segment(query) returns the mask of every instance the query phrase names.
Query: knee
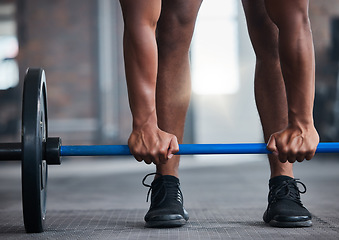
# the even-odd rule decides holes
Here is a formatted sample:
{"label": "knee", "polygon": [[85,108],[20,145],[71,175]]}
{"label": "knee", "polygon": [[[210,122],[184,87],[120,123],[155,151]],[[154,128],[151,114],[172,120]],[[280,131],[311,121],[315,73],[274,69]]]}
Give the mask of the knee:
{"label": "knee", "polygon": [[275,23],[280,33],[285,34],[283,33],[292,34],[296,34],[301,33],[306,31],[310,31],[310,24],[309,19],[307,14],[299,13],[297,14],[295,14],[288,19],[288,18],[283,19]]}
{"label": "knee", "polygon": [[155,31],[160,14],[160,10],[155,7],[151,10],[149,10],[143,5],[145,4],[135,4],[131,3],[128,1],[121,1],[121,6],[124,24],[124,28],[125,32],[126,32],[133,35],[134,34],[147,29],[147,30],[151,30],[155,32]]}
{"label": "knee", "polygon": [[195,10],[193,6],[191,9],[186,6],[180,6],[180,5],[176,7],[178,8],[168,7],[166,11],[164,6],[163,11],[158,22],[157,31],[157,37],[159,46],[165,49],[172,49],[172,51],[177,49],[181,51],[188,51],[190,46],[191,40],[193,34],[196,21],[197,13],[198,9]]}
{"label": "knee", "polygon": [[270,21],[266,17],[260,18],[252,19],[252,21],[248,22],[248,28],[253,48],[256,56],[257,62],[274,63],[279,61],[279,48],[278,31],[275,25]]}
{"label": "knee", "polygon": [[280,8],[276,7],[277,8],[268,8],[268,13],[272,21],[276,25],[280,32],[282,31],[289,32],[294,32],[302,31],[310,29],[310,23],[308,13],[308,6],[307,1],[302,0],[298,1],[292,0],[294,1],[286,1],[286,3],[282,4]]}
{"label": "knee", "polygon": [[168,1],[163,1],[162,12],[158,23],[163,29],[169,30],[174,27],[177,28],[191,28],[195,23],[198,11],[200,7],[202,0],[190,0],[186,1],[178,0],[172,0]]}
{"label": "knee", "polygon": [[185,17],[173,15],[169,21],[159,21],[157,29],[157,41],[159,46],[159,50],[165,51],[167,49],[170,51],[186,51],[188,52],[191,41],[192,36],[194,31],[195,19],[192,19]]}
{"label": "knee", "polygon": [[150,30],[154,32],[155,32],[156,27],[157,23],[157,20],[155,19],[148,18],[144,18],[136,16],[125,16],[124,19],[124,31],[130,35],[138,34],[139,33],[146,30]]}

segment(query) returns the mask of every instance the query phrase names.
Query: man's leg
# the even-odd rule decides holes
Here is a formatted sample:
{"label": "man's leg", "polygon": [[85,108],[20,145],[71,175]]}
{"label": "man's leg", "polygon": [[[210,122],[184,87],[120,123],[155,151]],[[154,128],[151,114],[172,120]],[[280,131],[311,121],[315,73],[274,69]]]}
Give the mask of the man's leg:
{"label": "man's leg", "polygon": [[[202,0],[162,0],[162,11],[158,22],[157,31],[158,54],[159,60],[156,97],[158,121],[159,128],[166,132],[174,134],[177,138],[179,143],[182,143],[186,113],[189,104],[191,92],[191,85],[189,59],[189,50],[192,36],[198,11],[200,7]],[[166,175],[178,176],[178,169],[180,156],[175,156],[165,164],[161,164],[157,165],[157,172]]]}
{"label": "man's leg", "polygon": [[157,121],[156,104],[156,86],[158,67],[158,52],[155,33],[157,24],[161,11],[161,0],[120,0],[124,21],[124,52],[125,68],[128,91],[129,102],[133,118],[133,129],[128,141],[128,144],[131,152],[137,161],[143,161],[148,164],[159,164],[168,161],[179,149],[176,136],[163,131],[159,129]]}
{"label": "man's leg", "polygon": [[[278,29],[268,16],[265,7],[263,0],[258,0],[254,1],[248,0],[243,0],[243,6],[245,11],[249,33],[256,56],[255,81],[255,98],[263,129],[265,142],[267,142],[272,134],[285,128],[288,124],[288,112],[285,87],[280,64],[278,42]],[[281,163],[275,155],[270,154],[268,155],[271,171],[271,178],[276,176],[283,175],[293,177],[292,163]]]}
{"label": "man's leg", "polygon": [[[307,1],[280,2],[284,7],[288,6],[291,15],[285,16],[295,20],[286,24],[281,22],[284,14],[279,15],[279,11],[267,10],[267,5],[277,3],[266,0],[259,0],[255,1],[247,0],[243,0],[243,4],[247,20],[249,33],[256,55],[255,90],[256,101],[263,128],[266,143],[272,134],[282,130],[286,130],[291,123],[290,114],[294,104],[287,100],[286,88],[291,87],[291,81],[296,78],[301,77],[296,81],[310,81],[312,84],[312,73],[313,60],[312,56],[308,61],[302,58],[313,54],[312,48],[301,57],[297,56],[299,63],[292,60],[296,60],[293,51],[297,50],[293,44],[289,46],[288,41],[294,42],[295,38],[300,38],[300,32],[307,31],[309,26],[305,23],[305,10],[307,15]],[[293,165],[288,162],[282,163],[276,155],[270,154],[269,159],[271,170],[271,178],[269,184],[270,190],[268,207],[264,214],[264,221],[273,226],[284,227],[307,227],[312,225],[310,212],[302,205],[300,198],[300,192],[297,186],[298,181],[293,178]],[[281,158],[287,159],[292,161],[305,159],[305,154],[301,157],[297,154],[286,154],[286,156],[278,156]],[[280,20],[278,25],[276,21],[272,21],[272,17]],[[311,92],[312,88],[306,90]],[[309,95],[311,100],[312,92]],[[312,105],[313,101],[308,101]],[[306,45],[310,42],[306,41]],[[290,62],[286,61],[288,58]]]}
{"label": "man's leg", "polygon": [[313,110],[315,86],[315,66],[313,42],[309,18],[308,17],[308,0],[265,0],[266,10],[270,18],[279,29],[279,51],[281,68],[284,79],[287,97],[288,111],[288,126],[284,129],[271,135],[267,148],[278,155],[280,161],[284,162],[288,161],[292,163],[296,161],[302,162],[304,159],[311,160],[315,153],[319,140],[318,134],[314,126],[313,115]]}
{"label": "man's leg", "polygon": [[[164,131],[173,134],[177,137],[179,143],[182,143],[186,113],[189,103],[191,91],[189,59],[189,49],[197,15],[202,0],[163,0],[161,14],[158,22],[157,29],[158,61],[159,62],[156,90],[156,109],[159,128]],[[188,219],[188,214],[183,206],[183,196],[179,186],[178,171],[180,156],[174,156],[165,163],[156,164],[157,171],[156,178],[151,185],[152,192],[150,209],[145,216],[146,227],[178,227],[184,225]]]}

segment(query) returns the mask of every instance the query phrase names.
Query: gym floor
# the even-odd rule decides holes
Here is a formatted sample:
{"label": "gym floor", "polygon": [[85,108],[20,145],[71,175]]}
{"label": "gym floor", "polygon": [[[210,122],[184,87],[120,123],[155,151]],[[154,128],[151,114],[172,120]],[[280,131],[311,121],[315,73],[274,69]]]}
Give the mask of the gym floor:
{"label": "gym floor", "polygon": [[134,161],[130,158],[107,159],[78,158],[65,159],[61,166],[49,166],[47,209],[47,219],[44,233],[34,234],[25,234],[21,209],[20,163],[1,162],[0,171],[0,239],[138,239],[292,239],[339,239],[339,165],[338,156],[319,155],[311,161],[295,165],[295,176],[307,185],[307,193],[302,196],[303,204],[313,213],[313,226],[309,228],[273,228],[263,223],[262,218],[267,202],[269,167],[264,155],[221,156],[183,157],[181,167],[181,183],[186,208],[190,215],[190,220],[184,227],[168,229],[145,229],[143,219],[149,205],[146,201],[147,188],[141,185],[142,178],[148,173],[154,171],[154,167]]}

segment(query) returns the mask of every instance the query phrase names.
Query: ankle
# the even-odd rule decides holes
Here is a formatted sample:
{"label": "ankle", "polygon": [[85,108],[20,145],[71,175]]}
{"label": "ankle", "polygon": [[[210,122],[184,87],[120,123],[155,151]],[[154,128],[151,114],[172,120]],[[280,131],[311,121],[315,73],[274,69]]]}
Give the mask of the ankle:
{"label": "ankle", "polygon": [[173,176],[179,178],[179,175],[177,170],[158,170],[157,168],[157,174],[155,175],[155,179],[159,178],[161,176],[168,175]]}
{"label": "ankle", "polygon": [[160,176],[159,174],[164,175],[169,175],[174,176],[178,178],[179,178],[179,160],[178,156],[174,156],[172,159],[168,160],[169,161],[165,164],[160,164],[156,165],[156,172],[159,173],[155,176],[156,178]]}
{"label": "ankle", "polygon": [[292,171],[292,173],[288,172],[279,172],[273,173],[272,171],[270,178],[271,179],[275,177],[282,176],[287,176],[293,178],[294,178],[294,175]]}
{"label": "ankle", "polygon": [[288,162],[284,163],[280,162],[279,159],[271,154],[269,157],[270,166],[271,174],[271,178],[273,178],[279,176],[288,176],[294,178],[293,169],[293,164]]}

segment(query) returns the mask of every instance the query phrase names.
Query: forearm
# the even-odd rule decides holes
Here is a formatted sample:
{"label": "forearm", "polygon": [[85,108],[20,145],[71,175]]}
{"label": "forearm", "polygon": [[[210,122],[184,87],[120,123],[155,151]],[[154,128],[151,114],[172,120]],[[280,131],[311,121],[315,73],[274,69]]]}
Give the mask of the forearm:
{"label": "forearm", "polygon": [[311,29],[308,14],[308,0],[265,0],[266,9],[271,19],[278,28],[279,36],[279,53],[281,68],[286,89],[288,109],[288,119],[290,124],[303,125],[313,124],[313,108],[315,84],[315,71],[314,50]]}
{"label": "forearm", "polygon": [[[271,19],[277,27],[278,33],[278,39],[279,57],[285,88],[280,90],[286,92],[286,101],[288,109],[285,116],[288,116],[288,125],[281,130],[272,134],[266,147],[275,154],[282,163],[288,162],[293,163],[296,161],[310,160],[314,155],[319,141],[319,137],[313,122],[313,108],[315,84],[315,68],[314,53],[312,37],[308,15],[308,0],[265,0],[266,8]],[[283,173],[278,168],[278,174]],[[274,157],[271,162],[275,164]]]}
{"label": "forearm", "polygon": [[279,33],[279,53],[282,73],[285,83],[287,97],[288,111],[288,118],[290,124],[304,125],[313,124],[313,107],[315,82],[314,51],[311,30],[308,15],[308,0],[265,0],[266,9],[271,19],[277,26]]}
{"label": "forearm", "polygon": [[288,118],[290,124],[302,124],[304,125],[313,124],[313,107],[315,87],[315,70],[314,51],[311,31],[308,23],[306,26],[298,26],[287,29],[280,29],[279,38],[279,48],[282,71],[285,83],[288,105]]}
{"label": "forearm", "polygon": [[133,118],[133,128],[136,128],[148,122],[156,123],[156,115],[155,94],[156,88],[157,66],[157,47],[155,37],[154,29],[148,26],[146,26],[137,29],[137,32],[133,32],[125,30],[124,37],[124,53],[126,77],[130,106]]}
{"label": "forearm", "polygon": [[[161,0],[120,0],[124,21],[124,54],[126,78],[128,90],[129,101],[133,119],[133,129],[128,140],[128,144],[130,151],[137,161],[143,161],[148,164],[154,163],[158,165],[167,163],[179,149],[178,142],[176,136],[163,131],[159,128],[158,124],[156,108],[156,91],[158,67],[158,58],[157,45],[155,33],[161,10]],[[178,174],[175,172],[169,172],[172,174]]]}

